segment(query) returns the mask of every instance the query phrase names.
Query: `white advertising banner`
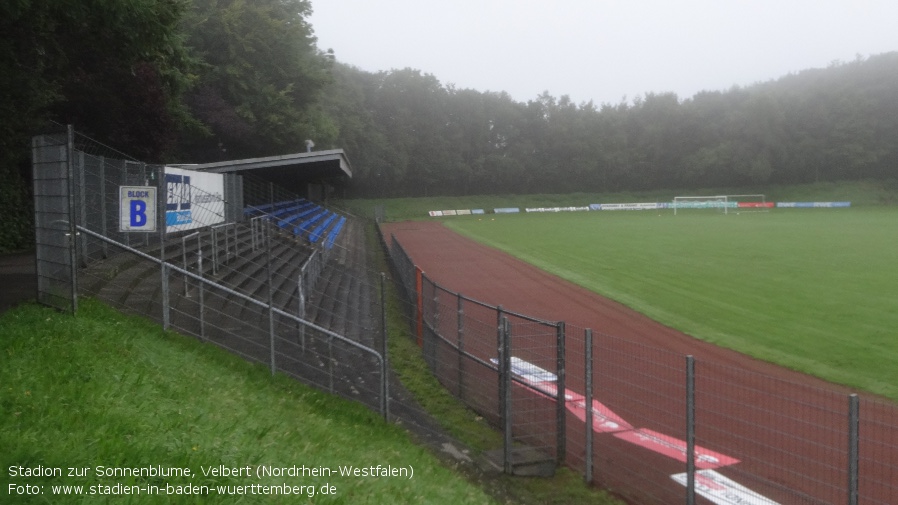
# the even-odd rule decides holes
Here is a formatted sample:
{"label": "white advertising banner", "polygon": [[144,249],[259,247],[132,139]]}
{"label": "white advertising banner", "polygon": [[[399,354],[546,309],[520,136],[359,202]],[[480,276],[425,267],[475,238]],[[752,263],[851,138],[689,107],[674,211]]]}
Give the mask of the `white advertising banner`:
{"label": "white advertising banner", "polygon": [[[702,470],[695,473],[695,492],[718,505],[779,505],[778,503],[736,482],[713,470]],[[682,473],[670,476],[673,480],[684,486],[687,486],[687,474]]]}
{"label": "white advertising banner", "polygon": [[216,174],[166,167],[165,172],[166,194],[166,232],[173,232],[193,229],[225,222],[224,198],[224,175]]}

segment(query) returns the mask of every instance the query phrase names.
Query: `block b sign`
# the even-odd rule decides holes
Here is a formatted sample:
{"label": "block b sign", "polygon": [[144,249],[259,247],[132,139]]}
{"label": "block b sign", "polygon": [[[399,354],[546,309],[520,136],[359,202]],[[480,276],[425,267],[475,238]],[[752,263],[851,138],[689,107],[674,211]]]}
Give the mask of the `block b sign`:
{"label": "block b sign", "polygon": [[119,232],[153,232],[157,230],[157,188],[149,186],[120,186],[120,207]]}

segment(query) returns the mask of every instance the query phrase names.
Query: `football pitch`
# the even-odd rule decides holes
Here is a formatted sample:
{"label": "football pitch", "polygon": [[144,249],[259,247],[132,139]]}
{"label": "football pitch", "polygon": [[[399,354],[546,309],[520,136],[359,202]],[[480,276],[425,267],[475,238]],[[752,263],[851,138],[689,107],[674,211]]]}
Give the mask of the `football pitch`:
{"label": "football pitch", "polygon": [[675,217],[671,211],[599,212],[469,216],[447,219],[445,225],[478,241],[503,250],[542,269],[629,306],[662,323],[706,341],[832,381],[898,399],[898,255],[898,209],[881,207],[841,209],[785,209],[724,215],[711,210],[681,211]]}

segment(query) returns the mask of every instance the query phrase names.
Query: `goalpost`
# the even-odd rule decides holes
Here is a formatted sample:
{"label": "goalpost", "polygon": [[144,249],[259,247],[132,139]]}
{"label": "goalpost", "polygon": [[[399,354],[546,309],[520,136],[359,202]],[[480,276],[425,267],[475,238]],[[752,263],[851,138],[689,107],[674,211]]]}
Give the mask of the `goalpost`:
{"label": "goalpost", "polygon": [[674,215],[677,214],[678,209],[715,209],[722,210],[725,214],[730,206],[726,195],[717,195],[715,196],[675,196],[673,203]]}
{"label": "goalpost", "polygon": [[743,208],[754,210],[768,209],[771,205],[766,202],[766,196],[763,194],[744,194],[739,195],[689,196],[675,196],[672,206],[676,215],[678,209],[715,209],[726,214],[730,213],[735,209]]}

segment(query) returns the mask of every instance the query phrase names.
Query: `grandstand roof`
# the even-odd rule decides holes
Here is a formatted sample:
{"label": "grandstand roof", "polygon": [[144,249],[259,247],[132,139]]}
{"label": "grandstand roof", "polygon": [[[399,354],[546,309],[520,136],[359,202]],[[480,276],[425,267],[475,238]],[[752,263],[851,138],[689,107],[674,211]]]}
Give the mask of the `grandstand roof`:
{"label": "grandstand roof", "polygon": [[299,185],[311,182],[326,180],[333,180],[352,177],[351,164],[342,149],[330,150],[316,151],[260,158],[235,160],[193,165],[182,165],[186,168],[215,173],[230,173],[251,174],[279,185],[287,189],[295,189]]}

